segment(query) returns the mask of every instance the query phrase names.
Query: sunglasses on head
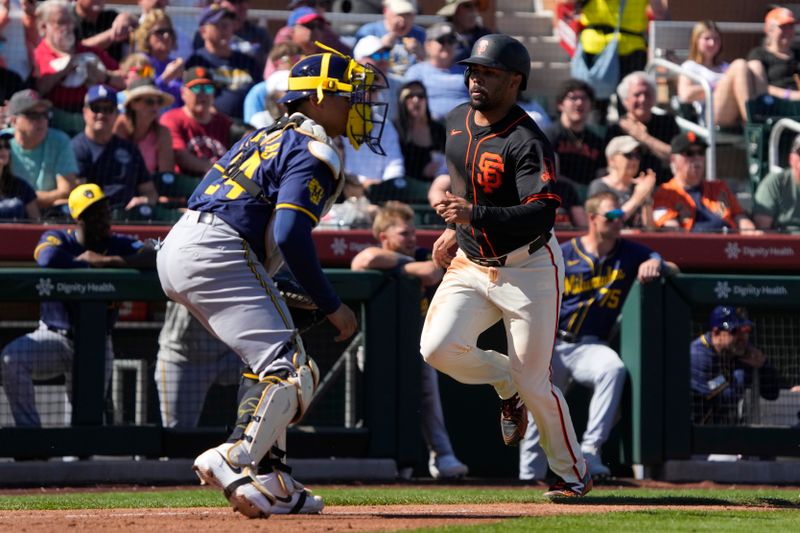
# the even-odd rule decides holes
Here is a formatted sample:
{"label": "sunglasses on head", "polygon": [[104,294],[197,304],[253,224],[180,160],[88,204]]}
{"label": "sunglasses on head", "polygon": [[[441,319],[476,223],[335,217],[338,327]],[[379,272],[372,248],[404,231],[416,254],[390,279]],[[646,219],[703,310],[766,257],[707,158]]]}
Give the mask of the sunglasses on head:
{"label": "sunglasses on head", "polygon": [[624,216],[624,212],[621,208],[617,208],[602,214],[606,219],[607,221],[612,222],[616,220],[622,219]]}
{"label": "sunglasses on head", "polygon": [[110,103],[104,103],[96,102],[89,105],[90,110],[96,114],[104,113],[102,114],[110,114],[116,112],[117,108],[114,104]]}
{"label": "sunglasses on head", "polygon": [[372,60],[377,61],[389,61],[392,53],[388,50],[383,50],[374,53],[369,56]]}
{"label": "sunglasses on head", "polygon": [[195,94],[198,95],[202,93],[208,95],[213,95],[215,91],[215,87],[210,84],[201,84],[190,87],[190,91]]}

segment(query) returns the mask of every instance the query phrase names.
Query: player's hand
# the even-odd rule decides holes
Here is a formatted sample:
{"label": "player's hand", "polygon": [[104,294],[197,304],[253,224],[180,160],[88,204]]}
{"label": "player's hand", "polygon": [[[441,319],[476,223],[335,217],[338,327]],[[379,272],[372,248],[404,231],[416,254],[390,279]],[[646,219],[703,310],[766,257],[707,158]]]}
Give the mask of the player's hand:
{"label": "player's hand", "polygon": [[464,224],[470,223],[472,211],[472,204],[462,197],[456,196],[446,191],[444,200],[440,201],[435,207],[436,211],[447,223]]}
{"label": "player's hand", "polygon": [[109,257],[90,250],[86,250],[78,256],[77,255],[76,260],[81,261],[87,262],[93,267],[103,267],[109,264]]}
{"label": "player's hand", "polygon": [[456,232],[452,229],[446,229],[434,243],[432,251],[432,260],[435,266],[444,269],[448,267],[455,255],[454,250],[456,243]]}
{"label": "player's hand", "polygon": [[750,366],[754,368],[759,368],[763,367],[766,361],[766,357],[763,352],[759,349],[754,347],[750,347],[745,354],[741,359],[741,362]]}
{"label": "player's hand", "polygon": [[640,283],[646,283],[658,278],[661,274],[661,262],[657,259],[650,259],[640,264],[637,277]]}
{"label": "player's hand", "polygon": [[355,314],[346,304],[342,303],[337,310],[332,313],[327,315],[327,319],[339,330],[339,335],[333,339],[338,342],[343,341],[352,336],[358,327],[358,322]]}

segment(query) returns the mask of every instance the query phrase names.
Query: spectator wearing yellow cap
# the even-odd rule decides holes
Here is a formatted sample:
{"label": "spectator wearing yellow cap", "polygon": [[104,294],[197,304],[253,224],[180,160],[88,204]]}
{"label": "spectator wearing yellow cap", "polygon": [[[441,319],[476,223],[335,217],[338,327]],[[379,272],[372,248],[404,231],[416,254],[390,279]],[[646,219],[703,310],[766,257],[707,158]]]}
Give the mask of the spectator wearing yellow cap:
{"label": "spectator wearing yellow cap", "polygon": [[[77,303],[60,301],[61,290],[57,286],[52,289],[53,300],[41,303],[39,328],[12,341],[2,350],[2,382],[17,427],[39,427],[42,423],[36,406],[33,380],[65,376],[67,393],[72,396],[72,371],[75,346]],[[84,184],[75,188],[69,196],[68,205],[71,216],[76,220],[76,227],[68,229],[50,229],[43,233],[34,251],[34,258],[39,266],[45,268],[103,268],[126,267],[151,269],[155,267],[155,253],[152,247],[131,236],[112,234],[108,199],[97,184]],[[113,356],[111,332],[118,315],[117,307],[108,305],[104,327],[96,332],[106,337],[104,366],[105,386],[109,385]]]}

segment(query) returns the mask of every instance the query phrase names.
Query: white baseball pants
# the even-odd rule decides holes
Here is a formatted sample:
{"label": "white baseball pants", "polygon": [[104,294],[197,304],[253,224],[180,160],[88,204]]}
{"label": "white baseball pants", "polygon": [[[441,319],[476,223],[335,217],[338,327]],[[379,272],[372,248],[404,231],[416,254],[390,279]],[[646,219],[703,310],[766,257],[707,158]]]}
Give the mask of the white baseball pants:
{"label": "white baseball pants", "polygon": [[[550,363],[557,326],[564,279],[562,253],[553,236],[548,243],[533,254],[501,267],[484,267],[473,263],[459,250],[435,294],[427,314],[422,334],[421,351],[427,363],[464,384],[493,384],[501,398],[507,399],[517,392],[531,411],[541,431],[541,440],[552,470],[568,482],[579,482],[586,469],[571,421],[567,405],[560,391],[550,380]],[[508,356],[496,351],[478,349],[476,344],[479,334],[501,319],[504,323],[508,341]]]}

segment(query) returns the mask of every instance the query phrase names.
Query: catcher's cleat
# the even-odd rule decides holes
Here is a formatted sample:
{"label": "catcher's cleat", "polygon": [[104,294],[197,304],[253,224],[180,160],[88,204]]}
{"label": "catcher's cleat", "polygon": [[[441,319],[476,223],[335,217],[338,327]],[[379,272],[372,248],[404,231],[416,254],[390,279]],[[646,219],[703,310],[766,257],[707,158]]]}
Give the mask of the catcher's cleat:
{"label": "catcher's cleat", "polygon": [[225,443],[215,448],[211,448],[197,457],[192,467],[202,484],[207,484],[223,489],[224,493],[234,510],[250,518],[267,518],[272,512],[272,501],[274,497],[251,476],[249,467],[231,464],[227,458],[227,451],[233,444]]}
{"label": "catcher's cleat", "polygon": [[501,432],[504,443],[508,446],[517,446],[524,437],[528,424],[528,418],[527,409],[519,395],[515,393],[511,398],[502,401],[500,421]]}
{"label": "catcher's cleat", "polygon": [[556,502],[574,498],[578,498],[584,496],[592,489],[593,485],[591,474],[588,466],[585,462],[585,472],[581,480],[576,483],[569,483],[560,478],[554,484],[550,486],[549,490],[542,495],[550,501]]}
{"label": "catcher's cleat", "polygon": [[315,495],[286,472],[275,471],[269,474],[256,476],[257,481],[274,496],[275,500],[271,507],[271,514],[318,514],[324,509],[324,500],[319,496]]}

